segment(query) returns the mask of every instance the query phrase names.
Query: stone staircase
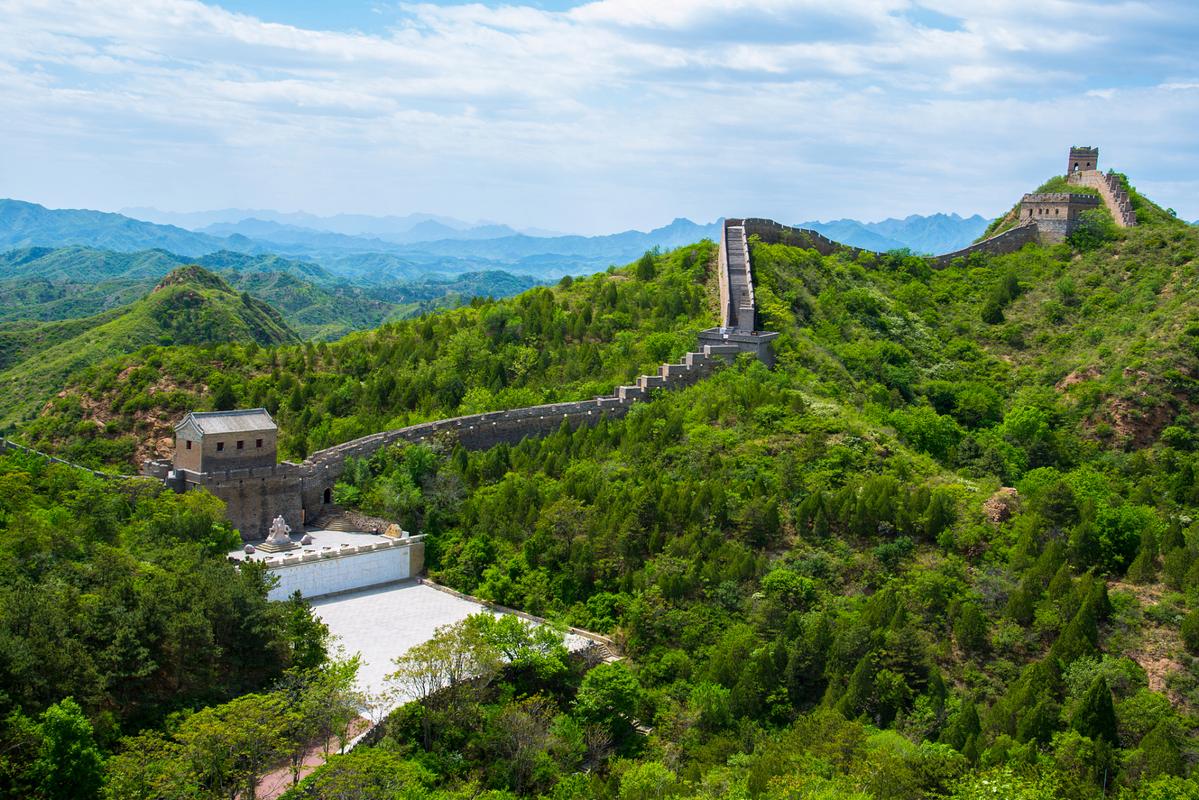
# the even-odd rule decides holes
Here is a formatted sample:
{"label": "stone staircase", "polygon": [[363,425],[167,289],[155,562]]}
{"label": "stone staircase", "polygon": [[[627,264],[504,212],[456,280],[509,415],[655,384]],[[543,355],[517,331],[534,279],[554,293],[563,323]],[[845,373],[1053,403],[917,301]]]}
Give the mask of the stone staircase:
{"label": "stone staircase", "polygon": [[739,332],[749,332],[755,330],[756,312],[750,269],[747,240],[744,225],[729,225],[726,230],[725,241],[727,256],[728,283],[730,299],[730,317],[727,327]]}
{"label": "stone staircase", "polygon": [[596,653],[600,661],[604,663],[613,663],[623,661],[624,657],[615,652],[611,646],[602,642],[595,642],[594,645]]}
{"label": "stone staircase", "polygon": [[1137,226],[1136,213],[1132,207],[1128,193],[1114,175],[1095,170],[1078,170],[1068,176],[1068,183],[1098,189],[1117,226],[1124,228]]}

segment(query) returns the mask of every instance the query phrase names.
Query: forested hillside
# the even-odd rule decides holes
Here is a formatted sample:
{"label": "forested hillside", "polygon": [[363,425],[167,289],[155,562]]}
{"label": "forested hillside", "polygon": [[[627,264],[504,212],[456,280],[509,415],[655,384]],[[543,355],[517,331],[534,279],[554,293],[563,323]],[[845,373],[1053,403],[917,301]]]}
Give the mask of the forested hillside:
{"label": "forested hillside", "polygon": [[339,277],[314,264],[267,255],[251,255],[223,250],[192,259],[162,250],[122,252],[77,246],[60,248],[32,247],[0,253],[0,321],[57,321],[87,317],[133,303],[149,292],[164,275],[179,267],[195,264],[221,275],[235,290],[245,292],[277,309],[302,339],[333,340],[353,331],[374,328],[388,320],[405,318],[432,310],[458,306],[476,296],[506,297],[534,286],[534,279],[502,272],[465,273],[451,277],[428,275],[419,279],[399,279],[386,268],[356,274],[353,280]]}
{"label": "forested hillside", "polygon": [[629,662],[596,669],[580,681],[524,671],[501,673],[481,689],[395,713],[383,743],[331,762],[296,797],[327,797],[339,787],[400,785],[453,796],[471,786],[544,797],[982,798],[1199,797],[1191,772],[1199,755],[1199,495],[1194,414],[1199,395],[1199,292],[1195,271],[1199,234],[1163,216],[1135,230],[1088,229],[1068,244],[972,260],[935,273],[919,258],[827,257],[783,246],[751,245],[765,327],[781,331],[776,372],[744,363],[692,388],[636,408],[623,420],[485,452],[416,448],[382,454],[349,470],[338,499],[430,533],[430,574],[458,589],[619,637]]}
{"label": "forested hillside", "polygon": [[0,423],[9,425],[34,413],[63,386],[69,375],[94,363],[153,344],[164,346],[237,341],[263,347],[299,341],[274,308],[233,289],[219,277],[199,267],[181,267],[164,277],[149,295],[127,306],[84,319],[45,323],[7,323],[0,326],[0,355],[4,368],[0,375]]}
{"label": "forested hillside", "polygon": [[53,449],[83,463],[101,464],[119,460],[130,470],[138,457],[170,449],[170,428],[186,410],[264,405],[281,425],[281,457],[302,458],[311,451],[377,431],[440,417],[593,396],[694,347],[696,332],[715,323],[708,295],[714,291],[714,245],[706,242],[659,257],[649,255],[636,266],[531,291],[508,300],[473,302],[469,307],[390,324],[334,342],[269,349],[235,342],[196,346],[154,346],[80,370],[40,417],[21,429],[37,446]]}
{"label": "forested hillside", "polygon": [[[940,270],[905,254],[848,257],[750,241],[762,327],[779,332],[775,370],[745,359],[697,385],[635,406],[624,419],[475,453],[448,442],[388,450],[349,466],[335,500],[426,534],[429,575],[457,589],[615,637],[627,659],[585,672],[558,653],[509,640],[513,661],[452,692],[393,712],[380,741],[329,761],[290,798],[753,798],[757,799],[1199,798],[1199,745],[1199,382],[1199,232],[1140,199],[1141,226],[1121,232],[1097,216],[1067,243],[1001,256],[978,254]],[[151,345],[76,372],[65,391],[21,432],[33,442],[95,465],[152,451],[183,409],[265,405],[277,415],[284,453],[292,457],[369,432],[440,416],[594,395],[694,346],[694,332],[714,323],[713,245],[708,241],[602,274],[359,333],[331,345]],[[23,714],[5,736],[27,744],[10,763],[33,763],[60,716],[87,716],[120,797],[160,797],[165,775],[217,795],[217,779],[196,760],[205,743],[252,731],[289,690],[286,680],[271,694],[255,694],[122,742],[103,714],[111,706],[124,736],[138,728],[122,697],[48,709],[62,694],[19,699]],[[173,515],[128,499],[105,527],[79,532],[67,585],[88,587],[115,529]],[[90,505],[11,458],[23,505],[11,525],[55,518],[57,502],[92,526]],[[297,605],[284,625],[264,623],[273,642],[319,639]],[[12,596],[4,607],[14,653],[34,646]],[[252,766],[286,759],[288,745],[256,734]],[[486,635],[461,631],[457,647],[494,647]],[[203,550],[203,524],[185,523],[190,548]],[[12,566],[27,571],[47,557],[30,555]]]}

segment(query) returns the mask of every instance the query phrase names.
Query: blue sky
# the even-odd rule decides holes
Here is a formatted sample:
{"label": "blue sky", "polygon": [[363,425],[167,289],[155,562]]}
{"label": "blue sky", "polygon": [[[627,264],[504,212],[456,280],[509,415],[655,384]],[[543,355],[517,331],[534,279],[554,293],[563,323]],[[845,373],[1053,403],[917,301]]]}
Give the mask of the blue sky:
{"label": "blue sky", "polygon": [[654,227],[681,215],[705,221],[721,216],[761,215],[789,222],[847,216],[866,219],[939,211],[995,215],[1063,166],[1070,144],[1100,145],[1102,165],[1126,172],[1141,189],[1189,219],[1199,218],[1199,8],[1190,0],[625,0],[460,3],[143,0],[0,0],[0,194],[62,207],[154,206],[174,212],[229,207],[386,214],[420,211],[587,233]]}

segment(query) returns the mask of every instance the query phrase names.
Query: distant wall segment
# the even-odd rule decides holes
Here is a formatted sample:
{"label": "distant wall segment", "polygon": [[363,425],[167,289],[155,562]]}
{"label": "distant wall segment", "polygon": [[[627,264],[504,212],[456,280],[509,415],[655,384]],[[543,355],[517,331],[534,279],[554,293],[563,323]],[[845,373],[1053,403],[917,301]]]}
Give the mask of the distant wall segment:
{"label": "distant wall segment", "polygon": [[[757,235],[762,242],[773,244],[781,244],[818,251],[822,256],[841,253],[853,258],[862,254],[881,255],[875,251],[840,244],[812,230],[786,226],[772,220],[752,218],[738,221],[743,223],[746,236]],[[1000,254],[1015,252],[1030,243],[1038,241],[1038,228],[1035,223],[1022,225],[953,252],[931,257],[932,264],[937,268],[946,266],[955,259],[977,252]]]}

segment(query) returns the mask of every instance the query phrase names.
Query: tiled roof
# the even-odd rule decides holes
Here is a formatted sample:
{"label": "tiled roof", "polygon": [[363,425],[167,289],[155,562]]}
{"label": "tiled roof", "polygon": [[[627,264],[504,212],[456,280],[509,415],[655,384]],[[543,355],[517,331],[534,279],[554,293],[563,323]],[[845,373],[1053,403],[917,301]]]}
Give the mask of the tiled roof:
{"label": "tiled roof", "polygon": [[200,432],[205,435],[231,433],[272,431],[277,430],[277,426],[265,408],[256,409],[206,412],[190,412],[174,427],[177,431],[191,421]]}

